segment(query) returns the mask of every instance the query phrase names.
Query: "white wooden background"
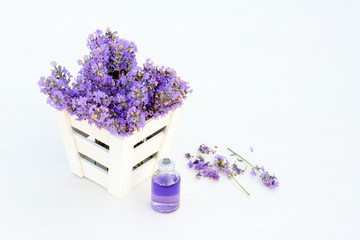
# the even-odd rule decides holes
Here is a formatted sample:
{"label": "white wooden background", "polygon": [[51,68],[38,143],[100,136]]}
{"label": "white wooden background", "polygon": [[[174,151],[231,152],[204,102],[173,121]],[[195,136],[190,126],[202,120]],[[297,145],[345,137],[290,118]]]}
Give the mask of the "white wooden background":
{"label": "white wooden background", "polygon": [[[19,239],[185,239],[360,239],[360,190],[358,182],[360,166],[360,114],[359,110],[360,92],[359,1],[344,0],[243,1],[119,1],[5,1],[0,2],[1,53],[0,58],[0,240]],[[73,175],[69,170],[55,115],[40,92],[36,84],[40,76],[48,73],[52,59],[68,67],[74,75],[78,71],[77,60],[87,53],[85,42],[89,32],[108,27],[119,31],[121,36],[134,41],[139,49],[139,63],[151,56],[155,62],[174,67],[182,78],[191,83],[194,92],[185,105],[170,153],[182,177],[181,204],[179,211],[163,216],[150,208],[150,181],[143,182],[129,195],[122,199],[113,198],[104,188]],[[224,147],[231,146],[254,164],[260,164],[278,176],[281,187],[275,191],[270,191],[248,174],[238,178],[250,193],[248,198],[231,180],[221,179],[219,183],[195,179],[196,172],[187,168],[183,153],[194,150],[202,143]]]}

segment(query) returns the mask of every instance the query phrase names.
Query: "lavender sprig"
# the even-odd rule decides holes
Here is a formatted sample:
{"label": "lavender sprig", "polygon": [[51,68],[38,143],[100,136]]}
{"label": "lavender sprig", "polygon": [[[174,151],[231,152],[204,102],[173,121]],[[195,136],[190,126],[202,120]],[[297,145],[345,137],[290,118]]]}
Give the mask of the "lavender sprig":
{"label": "lavender sprig", "polygon": [[236,164],[232,167],[236,169],[236,172],[232,171],[230,168],[228,160],[225,157],[218,154],[215,157],[214,165],[221,171],[222,171],[229,177],[227,178],[232,178],[245,192],[249,197],[250,195],[240,183],[236,180],[234,176],[237,174],[237,169],[240,173],[241,170],[240,169],[238,170],[238,168]]}
{"label": "lavender sprig", "polygon": [[[201,154],[209,155],[210,153],[215,155],[216,150],[212,149],[204,144],[202,144],[198,149],[199,155],[196,155],[195,160],[191,160],[195,157],[189,153],[185,153],[185,157],[189,160],[188,164],[189,168],[193,168],[200,171],[196,174],[196,178],[200,179],[202,176],[210,179],[219,180],[220,177],[219,172],[224,172],[228,178],[232,178],[244,191],[249,197],[250,195],[245,189],[235,178],[235,176],[242,174],[246,171],[238,167],[236,163],[234,163],[231,165],[225,157],[218,154],[215,156],[214,163],[210,165],[210,162],[205,162],[204,158]],[[213,147],[216,149],[219,147],[215,146]]]}
{"label": "lavender sprig", "polygon": [[210,178],[208,179],[219,180],[220,177],[219,172],[219,171],[212,169],[212,165],[210,165],[210,162],[205,162],[204,158],[200,155],[197,155],[194,161],[191,160],[192,156],[188,153],[184,155],[186,156],[185,157],[189,159],[189,160],[188,164],[189,168],[193,168],[199,171],[196,176],[199,180],[201,176],[206,177]]}
{"label": "lavender sprig", "polygon": [[263,183],[269,188],[272,189],[279,187],[279,182],[276,176],[275,175],[271,175],[266,171],[265,171],[264,167],[259,167],[256,165],[255,167],[244,158],[229,148],[227,148],[233,155],[237,155],[239,157],[248,164],[252,167],[251,175],[255,176],[258,174],[254,171],[256,170],[259,173]]}

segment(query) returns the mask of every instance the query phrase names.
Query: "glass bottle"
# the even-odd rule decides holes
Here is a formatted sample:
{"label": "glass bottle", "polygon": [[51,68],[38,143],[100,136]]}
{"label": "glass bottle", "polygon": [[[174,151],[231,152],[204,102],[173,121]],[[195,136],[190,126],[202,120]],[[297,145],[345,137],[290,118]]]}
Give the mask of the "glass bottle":
{"label": "glass bottle", "polygon": [[167,213],[175,211],[179,208],[180,200],[180,183],[181,179],[179,173],[175,169],[175,163],[168,158],[165,158],[159,161],[158,170],[153,174],[152,179],[152,189],[151,202],[152,208],[156,211],[163,213]]}

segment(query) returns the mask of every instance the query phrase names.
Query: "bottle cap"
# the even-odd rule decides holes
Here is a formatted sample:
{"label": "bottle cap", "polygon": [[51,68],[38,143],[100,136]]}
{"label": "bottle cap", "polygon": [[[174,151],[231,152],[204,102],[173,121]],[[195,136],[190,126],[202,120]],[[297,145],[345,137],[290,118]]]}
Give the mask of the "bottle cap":
{"label": "bottle cap", "polygon": [[175,166],[175,163],[168,158],[163,158],[160,162],[159,160],[159,164],[158,166],[160,171],[170,171],[174,170]]}

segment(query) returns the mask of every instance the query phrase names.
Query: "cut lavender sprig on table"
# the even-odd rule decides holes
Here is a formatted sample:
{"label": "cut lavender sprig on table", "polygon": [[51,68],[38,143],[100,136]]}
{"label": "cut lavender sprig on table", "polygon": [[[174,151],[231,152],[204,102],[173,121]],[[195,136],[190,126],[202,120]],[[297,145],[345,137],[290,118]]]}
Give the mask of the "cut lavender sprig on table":
{"label": "cut lavender sprig on table", "polygon": [[[200,154],[196,156],[194,160],[192,160],[193,156],[189,153],[185,153],[185,157],[189,160],[188,164],[189,168],[193,168],[200,171],[196,174],[196,178],[200,179],[202,177],[206,177],[210,179],[219,180],[220,177],[219,172],[224,172],[228,178],[232,178],[245,192],[249,197],[250,195],[235,178],[233,177],[244,173],[244,170],[238,167],[236,163],[234,163],[231,165],[225,157],[220,155],[216,155],[214,159],[214,164],[210,164],[210,162],[205,162],[205,158],[201,154],[209,155],[210,153],[214,154],[216,151],[212,149],[204,144],[199,146],[198,151]],[[213,147],[216,149],[219,147],[215,146]]]}
{"label": "cut lavender sprig on table", "polygon": [[[210,179],[217,180],[219,180],[220,177],[217,170],[212,169],[212,165],[210,165],[210,162],[205,162],[204,158],[200,155],[199,155],[197,156],[196,157],[194,161],[193,161],[190,159],[188,163],[189,168],[193,168],[194,166],[194,169],[199,170],[198,174],[195,176],[199,179],[202,177],[200,176],[206,177]],[[184,154],[187,156],[190,156],[186,154]]]}
{"label": "cut lavender sprig on table", "polygon": [[234,171],[234,176],[239,175],[245,174],[244,173],[246,169],[246,167],[244,170],[238,167],[236,163],[233,163],[232,167],[233,173]]}
{"label": "cut lavender sprig on table", "polygon": [[273,176],[272,174],[272,176],[267,172],[265,170],[261,176],[261,178],[263,182],[268,188],[273,189],[277,187],[279,187],[279,183],[277,179],[274,174]]}
{"label": "cut lavender sprig on table", "polygon": [[[235,172],[231,169],[230,169],[228,160],[225,157],[218,154],[218,155],[215,156],[214,166],[218,168],[220,170],[218,171],[223,171],[227,176],[228,178],[232,178],[245,192],[249,197],[250,195],[244,188],[235,178],[234,176],[237,175],[237,171]],[[235,164],[237,170],[238,169],[236,165]],[[239,168],[239,172],[240,174],[240,170]],[[233,166],[234,168],[234,165]]]}
{"label": "cut lavender sprig on table", "polygon": [[271,175],[266,171],[265,171],[264,167],[259,167],[256,165],[255,167],[245,159],[235,152],[229,148],[227,148],[228,150],[240,158],[252,167],[252,171],[249,173],[254,176],[256,176],[258,172],[259,173],[263,183],[269,188],[272,189],[279,187],[279,182],[275,175]]}

